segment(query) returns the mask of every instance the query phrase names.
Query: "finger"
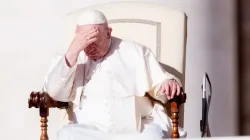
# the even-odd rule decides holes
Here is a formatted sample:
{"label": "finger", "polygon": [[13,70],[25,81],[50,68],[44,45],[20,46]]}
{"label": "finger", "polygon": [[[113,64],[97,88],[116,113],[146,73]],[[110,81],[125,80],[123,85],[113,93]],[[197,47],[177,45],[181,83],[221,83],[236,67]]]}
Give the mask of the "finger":
{"label": "finger", "polygon": [[165,82],[161,87],[161,93],[165,93],[166,91],[165,86]]}
{"label": "finger", "polygon": [[174,80],[168,80],[168,84],[171,85],[172,85],[173,81]]}
{"label": "finger", "polygon": [[179,96],[181,92],[180,86],[177,84],[177,96]]}
{"label": "finger", "polygon": [[171,99],[173,99],[175,95],[177,90],[176,89],[177,87],[175,86],[177,86],[175,82],[172,82],[172,84],[171,88],[172,86],[171,91],[172,91],[171,94]]}
{"label": "finger", "polygon": [[162,87],[161,89],[161,93],[165,93],[166,92],[165,87]]}
{"label": "finger", "polygon": [[165,93],[167,96],[168,100],[172,99],[171,98],[170,91],[170,86],[167,82],[164,87],[165,87]]}
{"label": "finger", "polygon": [[99,31],[94,31],[96,32],[91,32],[88,34],[85,35],[90,38],[97,37],[99,33]]}
{"label": "finger", "polygon": [[92,28],[78,29],[77,33],[80,34],[85,35],[83,36],[87,36],[89,34],[93,33],[97,31],[97,29],[96,29],[92,27]]}
{"label": "finger", "polygon": [[79,40],[84,40],[86,42],[92,38],[98,35],[99,33],[97,30],[93,29],[92,31],[92,29],[84,33],[77,33],[76,35],[76,39]]}
{"label": "finger", "polygon": [[92,43],[98,40],[98,38],[97,37],[93,37],[87,40],[87,46]]}

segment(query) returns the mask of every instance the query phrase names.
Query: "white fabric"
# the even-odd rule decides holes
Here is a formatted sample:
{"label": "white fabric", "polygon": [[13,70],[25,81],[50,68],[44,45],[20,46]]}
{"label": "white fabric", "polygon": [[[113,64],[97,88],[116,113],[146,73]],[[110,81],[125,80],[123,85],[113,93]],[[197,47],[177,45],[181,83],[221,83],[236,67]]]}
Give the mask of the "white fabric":
{"label": "white fabric", "polygon": [[[95,61],[89,59],[82,53],[78,60],[78,64],[69,69],[65,63],[65,59],[61,58],[57,63],[53,64],[48,75],[45,79],[44,91],[48,92],[53,99],[61,101],[72,101],[74,104],[74,117],[73,122],[79,124],[83,124],[87,126],[94,126],[98,131],[110,133],[134,133],[141,132],[144,125],[140,118],[145,117],[153,118],[154,122],[152,126],[160,127],[160,129],[165,131],[169,134],[171,134],[171,120],[165,113],[163,108],[158,105],[153,107],[148,101],[138,102],[137,98],[143,98],[146,92],[150,92],[150,95],[156,99],[162,99],[165,95],[158,92],[158,88],[163,81],[174,78],[174,76],[164,72],[149,49],[134,42],[126,41],[113,37],[110,50],[107,56],[102,60]],[[180,129],[180,135],[185,137],[186,133]],[[146,132],[150,135],[155,135],[154,131]],[[146,105],[148,110],[141,111]],[[91,78],[88,83],[84,80]]]}
{"label": "white fabric", "polygon": [[[171,131],[167,130],[164,129],[165,125],[166,125],[162,120],[162,119],[160,115],[156,115],[162,111],[158,111],[162,109],[161,107],[157,105],[156,108],[158,109],[153,110],[152,115],[155,118],[146,118],[142,119],[142,129],[140,133],[110,133],[103,131],[99,129],[95,125],[73,124],[65,125],[58,133],[58,140],[80,140],[84,139],[91,140],[164,140],[170,138],[171,134]],[[181,128],[179,128],[180,132],[180,138],[185,138],[186,136],[186,132]],[[166,118],[169,123],[172,121],[168,118]]]}
{"label": "white fabric", "polygon": [[131,132],[136,132],[137,130],[135,104],[135,97],[120,98],[116,99],[115,98],[107,100],[101,99],[91,98],[87,98],[82,101],[83,105],[82,109],[76,108],[74,110],[76,118],[76,123],[93,125],[102,131],[107,132],[117,133],[120,132],[126,133]]}
{"label": "white fabric", "polygon": [[100,131],[94,126],[87,125],[71,124],[63,127],[58,133],[58,139],[61,140],[162,140],[163,133],[159,127],[155,127],[155,123],[151,123],[147,125],[147,127],[141,132],[143,133],[129,133],[131,134],[123,133],[109,133],[101,131]]}
{"label": "white fabric", "polygon": [[85,9],[80,15],[77,21],[77,24],[80,25],[98,24],[103,24],[107,22],[107,20],[105,16],[99,11],[92,9]]}

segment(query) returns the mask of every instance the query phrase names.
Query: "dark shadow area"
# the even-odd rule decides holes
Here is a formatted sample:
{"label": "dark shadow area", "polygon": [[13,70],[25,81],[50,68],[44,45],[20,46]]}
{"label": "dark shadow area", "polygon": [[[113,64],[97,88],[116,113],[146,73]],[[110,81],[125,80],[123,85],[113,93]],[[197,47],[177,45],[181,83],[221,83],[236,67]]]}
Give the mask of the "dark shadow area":
{"label": "dark shadow area", "polygon": [[173,75],[179,79],[180,79],[183,84],[183,74],[178,71],[174,68],[160,62],[159,62],[162,68],[169,73]]}
{"label": "dark shadow area", "polygon": [[250,85],[249,87],[250,79],[250,62],[249,64],[250,58],[250,17],[250,7],[249,9],[250,1],[248,0],[239,0],[236,2],[237,6],[237,26],[238,42],[237,46],[238,52],[238,82],[238,93],[236,93],[238,98],[238,131],[239,135],[244,136],[250,135],[250,111],[249,113],[250,107],[250,93],[249,95],[250,89]]}

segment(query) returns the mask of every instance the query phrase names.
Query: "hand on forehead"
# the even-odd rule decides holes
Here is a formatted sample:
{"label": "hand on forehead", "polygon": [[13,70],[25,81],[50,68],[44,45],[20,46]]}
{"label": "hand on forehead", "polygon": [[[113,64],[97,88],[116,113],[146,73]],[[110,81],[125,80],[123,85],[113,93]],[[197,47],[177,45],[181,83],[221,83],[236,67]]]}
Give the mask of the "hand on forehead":
{"label": "hand on forehead", "polygon": [[103,27],[102,29],[103,25],[92,24],[94,25],[77,25],[76,30],[76,32],[79,32],[77,33],[81,32],[85,32],[89,30],[93,30],[93,29],[100,32],[103,31],[104,28]]}

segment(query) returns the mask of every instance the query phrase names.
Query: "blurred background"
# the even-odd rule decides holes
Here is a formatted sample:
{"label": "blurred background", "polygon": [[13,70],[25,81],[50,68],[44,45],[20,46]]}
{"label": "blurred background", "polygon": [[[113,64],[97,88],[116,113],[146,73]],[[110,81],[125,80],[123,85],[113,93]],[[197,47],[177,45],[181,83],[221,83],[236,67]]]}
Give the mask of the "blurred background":
{"label": "blurred background", "polygon": [[[201,87],[204,74],[207,73],[212,84],[213,92],[210,107],[208,120],[211,137],[250,135],[250,63],[247,61],[250,60],[250,0],[129,0],[130,1],[139,1],[159,4],[185,12],[188,18],[188,30],[186,60],[186,67],[185,90],[188,95],[187,101],[185,105],[184,127],[188,132],[188,138],[200,137],[201,101],[202,92]],[[41,90],[43,79],[41,75],[45,75],[48,68],[54,55],[52,52],[56,52],[62,32],[61,19],[65,14],[78,9],[93,5],[111,2],[128,1],[128,0],[93,0],[89,1],[77,0],[21,0],[0,0],[0,63],[1,67],[0,74],[0,81],[1,97],[0,108],[1,112],[0,119],[2,122],[0,128],[1,132],[0,137],[6,140],[21,139],[28,139],[32,140],[37,139],[40,135],[40,118],[37,109],[28,109],[28,98],[31,91]],[[59,121],[60,115],[56,114],[57,110],[51,110],[49,118],[49,127],[48,131],[51,139],[55,139]],[[39,82],[33,83],[34,79]]]}

